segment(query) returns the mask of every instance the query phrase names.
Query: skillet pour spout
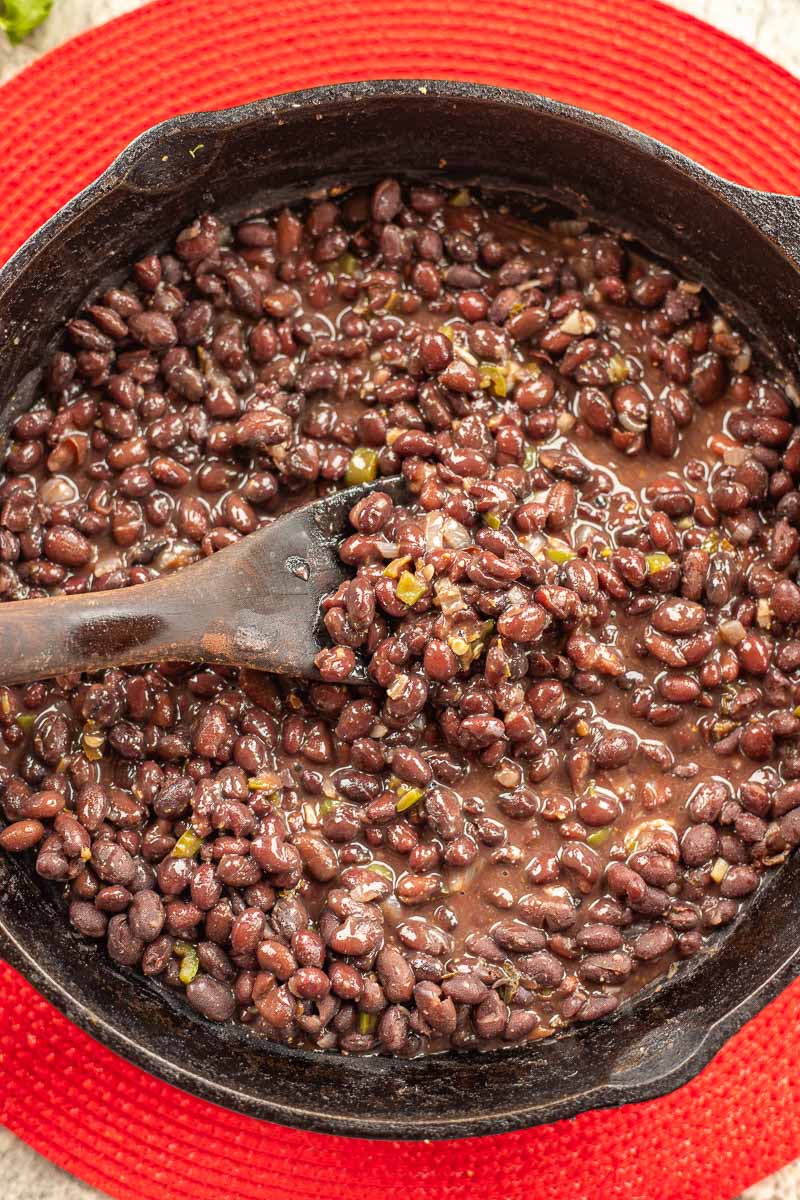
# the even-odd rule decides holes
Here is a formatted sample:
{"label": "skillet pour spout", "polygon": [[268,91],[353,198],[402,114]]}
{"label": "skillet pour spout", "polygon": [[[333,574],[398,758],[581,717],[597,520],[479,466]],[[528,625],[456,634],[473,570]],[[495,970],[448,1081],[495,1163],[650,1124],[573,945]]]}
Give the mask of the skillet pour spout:
{"label": "skillet pour spout", "polygon": [[[230,110],[177,117],[145,133],[95,182],[41,228],[0,272],[0,321],[5,367],[0,384],[0,412],[5,430],[33,398],[39,362],[63,320],[93,290],[203,209],[215,209],[234,217],[255,204],[269,207],[297,200],[321,184],[353,185],[392,174],[415,178],[471,181],[546,198],[628,233],[735,307],[744,322],[790,370],[800,370],[800,199],[751,191],[725,181],[659,143],[612,121],[529,94],[467,83],[392,80],[331,86],[272,98]],[[206,1099],[252,1116],[322,1132],[377,1138],[432,1139],[497,1133],[561,1119],[588,1109],[625,1104],[664,1094],[695,1076],[732,1034],[800,970],[800,860],[796,856],[766,879],[744,918],[728,928],[711,953],[622,1007],[613,1017],[514,1050],[453,1054],[410,1060],[332,1056],[262,1042],[237,1026],[207,1023],[166,992],[110,961],[104,949],[67,937],[59,898],[22,858],[0,855],[0,948],[8,961],[67,1015],[103,1043],[157,1076]]]}

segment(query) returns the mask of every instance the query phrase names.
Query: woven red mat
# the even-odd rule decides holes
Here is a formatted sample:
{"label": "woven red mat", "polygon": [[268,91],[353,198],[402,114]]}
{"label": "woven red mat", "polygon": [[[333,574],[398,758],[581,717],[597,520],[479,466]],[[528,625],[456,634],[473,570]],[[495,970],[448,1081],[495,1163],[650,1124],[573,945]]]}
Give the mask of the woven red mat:
{"label": "woven red mat", "polygon": [[[0,262],[54,210],[101,171],[126,142],[149,125],[182,111],[220,107],[287,90],[328,82],[394,76],[465,78],[538,91],[628,121],[743,184],[800,193],[800,81],[728,37],[653,0],[510,0],[480,5],[461,0],[160,0],[76,39],[36,63],[0,90]],[[800,982],[786,991],[732,1040],[695,1082],[661,1100],[502,1137],[432,1144],[374,1143],[307,1134],[253,1121],[194,1099],[142,1073],[77,1030],[9,968],[0,963],[0,1120],[51,1160],[121,1200],[438,1200],[474,1195],[495,1200],[725,1200],[800,1153]]]}

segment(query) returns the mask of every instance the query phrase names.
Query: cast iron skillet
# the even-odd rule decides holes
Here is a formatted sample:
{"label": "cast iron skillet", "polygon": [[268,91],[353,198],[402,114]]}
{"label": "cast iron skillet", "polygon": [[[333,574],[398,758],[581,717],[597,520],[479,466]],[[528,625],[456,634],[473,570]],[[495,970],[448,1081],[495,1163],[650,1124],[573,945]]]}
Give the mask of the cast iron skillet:
{"label": "cast iron skillet", "polygon": [[[97,180],[37,232],[0,272],[0,409],[4,425],[30,402],[37,364],[59,325],[97,285],[206,207],[241,211],[255,198],[272,205],[296,198],[323,182],[371,181],[390,172],[512,183],[589,211],[630,232],[734,305],[745,323],[772,343],[788,367],[797,369],[800,302],[800,200],[751,191],[725,182],[664,146],[617,123],[531,95],[464,83],[391,81],[334,86],[277,97],[223,112],[180,116],[144,134]],[[112,963],[103,949],[71,935],[55,895],[21,858],[0,855],[0,945],[8,960],[72,1020],[115,1051],[172,1084],[243,1113],[317,1131],[380,1138],[440,1138],[501,1132],[665,1094],[694,1076],[739,1027],[800,971],[800,856],[768,878],[746,917],[728,931],[710,958],[692,964],[609,1019],[521,1049],[485,1054],[456,1054],[413,1061],[338,1057],[277,1047],[238,1028],[205,1023],[175,997]]]}

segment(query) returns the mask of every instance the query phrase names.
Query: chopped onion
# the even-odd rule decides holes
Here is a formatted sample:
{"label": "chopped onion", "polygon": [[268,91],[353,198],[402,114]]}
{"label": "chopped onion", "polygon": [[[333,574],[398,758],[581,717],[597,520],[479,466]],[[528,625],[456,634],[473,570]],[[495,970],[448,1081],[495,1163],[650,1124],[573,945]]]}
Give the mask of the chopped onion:
{"label": "chopped onion", "polygon": [[739,620],[732,619],[720,623],[718,630],[720,638],[728,645],[734,646],[740,643],[746,637],[746,630],[743,624]]}
{"label": "chopped onion", "polygon": [[584,336],[593,332],[597,329],[597,321],[594,315],[584,310],[577,309],[569,313],[559,326],[560,331],[567,334]]}
{"label": "chopped onion", "polygon": [[726,448],[723,454],[723,460],[725,465],[737,467],[743,464],[750,456],[750,452],[747,448],[736,445]]}
{"label": "chopped onion", "polygon": [[543,533],[532,533],[522,535],[518,537],[519,544],[530,553],[535,554],[542,549],[547,540]]}
{"label": "chopped onion", "polygon": [[752,351],[749,343],[743,342],[742,347],[738,354],[732,360],[732,367],[736,372],[743,373],[749,369],[752,359]]}
{"label": "chopped onion", "polygon": [[461,523],[450,517],[446,517],[443,522],[442,529],[443,542],[448,548],[457,549],[464,548],[471,544],[471,536],[468,531]]}
{"label": "chopped onion", "polygon": [[521,780],[521,772],[519,767],[508,759],[503,759],[494,774],[494,780],[502,786],[512,788],[518,785]]}
{"label": "chopped onion", "polygon": [[387,689],[387,695],[392,699],[398,699],[404,692],[409,682],[407,674],[399,673]]}
{"label": "chopped onion", "polygon": [[389,560],[397,558],[399,550],[398,544],[379,539],[375,543],[376,548],[383,557]]}
{"label": "chopped onion", "polygon": [[79,498],[79,490],[74,481],[62,475],[56,475],[42,483],[39,492],[39,498],[46,505],[64,504],[72,502]]}
{"label": "chopped onion", "polygon": [[513,585],[506,594],[509,607],[524,604],[529,601],[530,593],[518,585]]}
{"label": "chopped onion", "polygon": [[477,876],[482,868],[479,858],[476,861],[467,867],[451,872],[447,878],[447,889],[449,894],[463,894],[469,885]]}
{"label": "chopped onion", "polygon": [[[623,841],[626,853],[630,854],[636,849],[639,841],[642,837],[646,838],[651,834],[658,831],[666,831],[676,836],[675,826],[670,822],[661,818],[646,819],[632,827],[625,833]],[[646,842],[639,848],[645,848]]]}
{"label": "chopped onion", "polygon": [[170,544],[157,555],[153,564],[156,570],[163,573],[181,568],[196,560],[200,554],[196,543],[187,541],[177,541]]}
{"label": "chopped onion", "polygon": [[550,231],[558,235],[571,236],[577,236],[583,233],[588,229],[589,223],[587,220],[574,219],[566,219],[562,220],[552,220],[548,223]]}
{"label": "chopped onion", "polygon": [[302,809],[304,824],[306,828],[316,828],[320,824],[318,811],[316,805],[308,802],[303,804]]}
{"label": "chopped onion", "polygon": [[127,565],[124,559],[117,551],[110,550],[97,558],[93,565],[93,571],[96,577],[118,569]]}
{"label": "chopped onion", "polygon": [[428,514],[425,521],[425,536],[426,550],[429,551],[441,548],[443,544],[443,534],[444,516],[439,510]]}
{"label": "chopped onion", "polygon": [[770,600],[766,597],[758,598],[757,605],[757,612],[756,617],[759,627],[769,630],[771,628],[773,615]]}
{"label": "chopped onion", "polygon": [[434,590],[442,612],[446,616],[450,617],[456,613],[464,610],[468,607],[464,602],[460,588],[448,579],[442,578],[435,581]]}
{"label": "chopped onion", "polygon": [[477,367],[479,362],[478,358],[465,347],[454,341],[453,346],[453,355],[471,366]]}

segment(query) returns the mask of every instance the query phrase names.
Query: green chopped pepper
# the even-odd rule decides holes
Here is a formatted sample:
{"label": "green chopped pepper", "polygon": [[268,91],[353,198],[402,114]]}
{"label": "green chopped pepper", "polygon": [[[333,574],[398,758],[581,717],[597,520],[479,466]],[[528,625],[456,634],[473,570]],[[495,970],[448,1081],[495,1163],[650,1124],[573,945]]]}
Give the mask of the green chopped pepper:
{"label": "green chopped pepper", "polygon": [[398,581],[396,592],[398,598],[409,607],[413,606],[425,594],[427,587],[425,581],[408,571],[403,571]]}
{"label": "green chopped pepper", "polygon": [[536,467],[538,462],[538,452],[535,446],[528,445],[525,451],[525,455],[523,463],[523,468],[529,471]]}
{"label": "green chopped pepper", "polygon": [[507,395],[507,376],[503,368],[492,363],[482,361],[479,365],[481,389],[491,388],[495,396],[502,398]]}
{"label": "green chopped pepper", "polygon": [[662,571],[672,565],[672,560],[669,555],[663,552],[656,552],[646,556],[645,560],[648,572],[654,574]]}
{"label": "green chopped pepper", "polygon": [[568,548],[556,547],[547,547],[544,551],[545,556],[552,562],[558,564],[562,564],[577,558],[576,552]]}
{"label": "green chopped pepper", "polygon": [[191,858],[195,856],[202,846],[202,839],[190,826],[181,834],[171,852],[171,857],[178,858]]}
{"label": "green chopped pepper", "polygon": [[376,450],[364,447],[358,447],[352,454],[345,473],[345,482],[349,487],[374,481],[377,475],[378,463],[378,454]]}
{"label": "green chopped pepper", "polygon": [[359,268],[359,259],[353,254],[349,252],[344,252],[337,261],[338,272],[347,275],[354,275]]}
{"label": "green chopped pepper", "polygon": [[628,377],[628,367],[625,358],[619,353],[613,355],[608,361],[607,366],[607,370],[609,382],[613,384],[618,384],[624,382]]}
{"label": "green chopped pepper", "polygon": [[410,787],[401,792],[395,806],[396,812],[404,812],[415,806],[423,798],[424,790],[417,787]]}
{"label": "green chopped pepper", "polygon": [[181,960],[179,975],[180,981],[187,986],[195,977],[199,969],[199,960],[196,947],[187,942],[179,941],[175,943],[175,953]]}

